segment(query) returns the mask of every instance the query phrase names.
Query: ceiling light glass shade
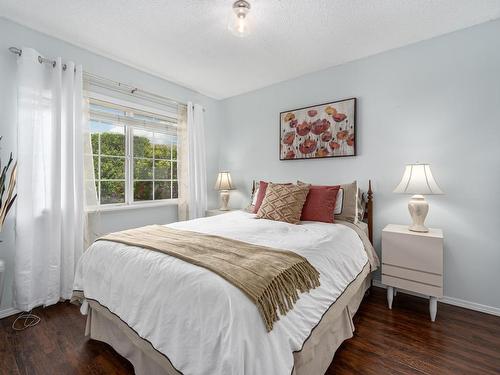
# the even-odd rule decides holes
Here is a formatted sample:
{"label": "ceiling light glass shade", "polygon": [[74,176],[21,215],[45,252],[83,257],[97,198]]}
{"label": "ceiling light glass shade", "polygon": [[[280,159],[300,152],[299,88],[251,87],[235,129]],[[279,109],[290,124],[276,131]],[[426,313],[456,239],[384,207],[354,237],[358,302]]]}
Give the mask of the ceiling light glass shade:
{"label": "ceiling light glass shade", "polygon": [[232,183],[231,177],[229,172],[220,172],[218,175],[215,185],[215,190],[230,190],[234,189],[234,187]]}
{"label": "ceiling light glass shade", "polygon": [[405,169],[404,174],[399,184],[393,192],[397,193],[414,194],[425,195],[444,194],[437,184],[432,174],[429,164],[408,164]]}
{"label": "ceiling light glass shade", "polygon": [[233,34],[239,37],[243,37],[249,34],[250,28],[250,23],[251,19],[249,16],[250,9],[251,7],[249,2],[245,0],[239,0],[234,2],[232,10],[233,10],[233,13],[229,23],[228,28]]}

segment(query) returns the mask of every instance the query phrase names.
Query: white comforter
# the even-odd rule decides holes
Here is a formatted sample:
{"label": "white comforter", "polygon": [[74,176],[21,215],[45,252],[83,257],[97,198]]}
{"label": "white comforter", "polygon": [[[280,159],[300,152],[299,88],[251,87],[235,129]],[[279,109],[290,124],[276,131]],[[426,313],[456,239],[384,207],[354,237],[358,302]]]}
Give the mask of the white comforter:
{"label": "white comforter", "polygon": [[185,374],[290,374],[293,366],[293,351],[300,350],[304,342],[323,314],[369,261],[361,241],[355,231],[343,225],[308,222],[296,225],[266,220],[256,220],[252,214],[236,211],[222,215],[167,225],[174,228],[213,234],[279,249],[291,250],[305,257],[320,273],[321,286],[301,295],[293,310],[276,322],[272,331],[268,333],[255,305],[238,289],[212,272],[162,253],[105,241],[95,242],[83,255],[77,267],[74,290],[83,290],[86,297],[97,301],[119,317],[169,359],[176,369]]}

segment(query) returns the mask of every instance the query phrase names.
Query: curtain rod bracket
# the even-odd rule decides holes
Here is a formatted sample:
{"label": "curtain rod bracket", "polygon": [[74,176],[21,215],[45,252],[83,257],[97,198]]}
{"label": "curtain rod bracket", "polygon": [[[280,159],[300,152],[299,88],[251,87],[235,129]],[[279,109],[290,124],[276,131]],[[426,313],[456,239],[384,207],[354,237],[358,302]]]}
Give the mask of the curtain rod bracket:
{"label": "curtain rod bracket", "polygon": [[16,55],[21,56],[22,54],[22,50],[18,48],[14,47],[9,47],[9,50],[11,53],[18,54]]}

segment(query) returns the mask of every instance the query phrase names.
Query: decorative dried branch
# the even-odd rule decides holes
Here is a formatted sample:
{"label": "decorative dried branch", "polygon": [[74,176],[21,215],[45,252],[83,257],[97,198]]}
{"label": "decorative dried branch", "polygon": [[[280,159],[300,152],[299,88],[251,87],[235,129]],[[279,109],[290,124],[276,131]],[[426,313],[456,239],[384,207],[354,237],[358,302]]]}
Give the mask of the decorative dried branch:
{"label": "decorative dried branch", "polygon": [[[16,184],[17,170],[17,161],[14,165],[10,174],[9,183],[7,187],[7,196],[4,200],[4,195],[6,191],[6,185],[5,185],[9,171],[9,169],[13,161],[12,153],[11,152],[8,163],[3,168],[0,177],[0,232],[2,231],[5,220],[8,213],[12,207],[17,197],[17,194],[14,194]],[[1,159],[0,161],[0,169],[1,167]]]}

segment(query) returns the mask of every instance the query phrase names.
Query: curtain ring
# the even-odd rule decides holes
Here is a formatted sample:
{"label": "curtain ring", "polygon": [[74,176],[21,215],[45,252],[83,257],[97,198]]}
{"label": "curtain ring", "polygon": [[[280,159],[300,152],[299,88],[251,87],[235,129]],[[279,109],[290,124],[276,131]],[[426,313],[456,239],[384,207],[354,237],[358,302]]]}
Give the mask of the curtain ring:
{"label": "curtain ring", "polygon": [[54,69],[56,66],[56,62],[55,60],[53,61],[43,58],[40,56],[38,56],[38,62],[41,63],[46,62],[51,63],[51,64]]}

